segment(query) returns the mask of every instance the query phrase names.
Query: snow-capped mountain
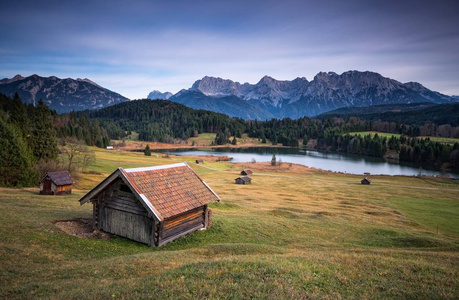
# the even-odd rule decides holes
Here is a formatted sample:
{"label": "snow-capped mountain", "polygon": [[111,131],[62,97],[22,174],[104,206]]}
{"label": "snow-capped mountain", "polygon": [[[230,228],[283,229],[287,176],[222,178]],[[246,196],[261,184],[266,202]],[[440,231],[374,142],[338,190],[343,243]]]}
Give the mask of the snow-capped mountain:
{"label": "snow-capped mountain", "polygon": [[129,100],[129,99],[102,87],[88,79],[70,79],[72,78],[61,79],[54,76],[48,77],[42,77],[37,75],[33,75],[28,77],[23,77],[19,74],[10,79],[7,78],[0,80],[0,92],[12,98],[17,91],[23,102],[36,105],[41,98],[46,105],[60,113],[75,110],[96,109],[112,105]]}
{"label": "snow-capped mountain", "polygon": [[[304,116],[313,116],[342,107],[367,106],[386,104],[403,104],[424,102],[447,103],[457,101],[453,98],[428,89],[418,83],[410,82],[405,84],[389,78],[384,77],[377,73],[371,72],[348,71],[340,75],[333,72],[319,72],[311,82],[303,77],[288,81],[280,81],[268,76],[263,77],[258,83],[254,84],[234,82],[230,80],[206,76],[193,84],[189,91],[198,91],[209,97],[218,98],[229,96],[234,96],[246,101],[251,105],[266,111],[278,118],[287,117],[296,118]],[[182,92],[177,98],[185,102],[186,93]]]}
{"label": "snow-capped mountain", "polygon": [[166,100],[170,98],[173,94],[170,92],[165,92],[163,93],[157,90],[154,90],[148,94],[147,98],[150,99],[154,100],[157,99],[161,99]]}

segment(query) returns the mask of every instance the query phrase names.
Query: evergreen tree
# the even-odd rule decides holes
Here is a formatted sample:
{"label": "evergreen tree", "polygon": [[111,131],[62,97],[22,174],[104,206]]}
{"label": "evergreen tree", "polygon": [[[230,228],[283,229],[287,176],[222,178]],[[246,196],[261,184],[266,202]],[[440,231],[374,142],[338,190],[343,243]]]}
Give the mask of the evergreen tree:
{"label": "evergreen tree", "polygon": [[273,153],[271,161],[271,165],[274,166],[276,166],[277,162],[276,157],[277,156]]}
{"label": "evergreen tree", "polygon": [[57,158],[58,152],[57,142],[56,137],[56,132],[54,128],[52,114],[48,107],[40,100],[34,114],[32,125],[31,138],[31,145],[33,150],[33,154],[38,160],[42,160],[46,161],[51,160]]}
{"label": "evergreen tree", "polygon": [[303,144],[305,147],[308,143],[309,139],[308,135],[304,135],[303,140]]}
{"label": "evergreen tree", "polygon": [[236,136],[234,136],[232,141],[231,144],[233,145],[237,145],[237,141]]}
{"label": "evergreen tree", "polygon": [[14,124],[18,128],[19,128],[23,136],[23,137],[27,137],[29,135],[28,122],[27,112],[26,107],[22,101],[21,100],[17,92],[16,92],[13,98],[13,100],[11,104],[11,108],[9,113],[10,117],[10,123]]}
{"label": "evergreen tree", "polygon": [[151,150],[148,144],[147,144],[144,150],[145,157],[146,156],[151,156]]}
{"label": "evergreen tree", "polygon": [[0,185],[5,186],[17,187],[18,186],[29,186],[34,185],[37,180],[37,175],[34,171],[35,161],[32,152],[25,141],[19,128],[12,124],[7,124],[0,115],[0,175]]}

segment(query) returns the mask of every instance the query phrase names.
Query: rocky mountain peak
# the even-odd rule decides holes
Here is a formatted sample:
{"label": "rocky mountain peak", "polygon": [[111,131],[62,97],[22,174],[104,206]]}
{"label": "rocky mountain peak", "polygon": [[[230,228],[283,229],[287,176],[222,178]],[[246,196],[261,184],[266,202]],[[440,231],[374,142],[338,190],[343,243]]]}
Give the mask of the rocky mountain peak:
{"label": "rocky mountain peak", "polygon": [[155,100],[156,99],[161,99],[166,100],[170,98],[170,97],[174,95],[170,92],[165,92],[163,93],[157,90],[153,90],[152,93],[151,91],[147,97],[149,99]]}
{"label": "rocky mountain peak", "polygon": [[[302,76],[291,81],[285,80],[278,80],[266,75],[255,84],[246,83],[242,84],[226,79],[206,76],[195,82],[189,91],[197,91],[206,96],[215,98],[229,96],[235,96],[251,105],[264,110],[279,118],[287,117],[296,118],[304,116],[314,116],[327,111],[343,107],[380,105],[381,104],[405,104],[419,102],[448,103],[457,99],[430,90],[417,83],[411,83],[403,84],[398,81],[385,77],[376,72],[351,70],[340,74],[333,72],[319,72],[311,82]],[[177,97],[186,102],[184,98],[192,96],[186,91]],[[199,98],[193,94],[195,107],[199,107]]]}
{"label": "rocky mountain peak", "polygon": [[68,112],[74,110],[96,109],[130,100],[116,93],[102,87],[87,79],[78,79],[76,80],[71,78],[61,79],[55,76],[46,77],[42,77],[36,74],[27,77],[23,77],[18,75],[8,80],[2,80],[0,86],[0,93],[12,97],[17,91],[23,102],[28,103],[36,104],[39,99],[43,99],[47,105],[59,112]]}

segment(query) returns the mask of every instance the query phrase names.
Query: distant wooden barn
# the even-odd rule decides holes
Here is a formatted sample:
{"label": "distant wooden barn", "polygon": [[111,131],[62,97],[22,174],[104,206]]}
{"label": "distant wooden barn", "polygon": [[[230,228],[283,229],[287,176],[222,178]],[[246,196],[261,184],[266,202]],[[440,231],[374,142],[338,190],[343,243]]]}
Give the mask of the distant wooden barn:
{"label": "distant wooden barn", "polygon": [[72,186],[74,182],[70,175],[68,171],[59,171],[57,172],[48,172],[43,178],[40,182],[40,194],[45,195],[60,195],[71,194],[72,190]]}
{"label": "distant wooden barn", "polygon": [[195,162],[197,163],[195,164],[202,164],[205,162],[201,159],[197,159]]}
{"label": "distant wooden barn", "polygon": [[243,176],[236,178],[235,181],[236,184],[250,184],[252,179],[250,177],[246,176]]}
{"label": "distant wooden barn", "polygon": [[211,223],[211,210],[207,208],[210,202],[220,201],[219,196],[185,163],[143,168],[125,169],[119,168],[83,197],[79,200],[81,205],[88,202],[93,203],[93,223],[95,227],[103,231],[111,233],[153,246],[160,246],[192,232],[208,228]]}
{"label": "distant wooden barn", "polygon": [[371,183],[371,180],[366,177],[365,178],[361,180],[361,184],[366,184],[367,185]]}
{"label": "distant wooden barn", "polygon": [[249,169],[246,169],[242,171],[241,172],[240,174],[245,176],[249,176],[253,174],[253,171]]}

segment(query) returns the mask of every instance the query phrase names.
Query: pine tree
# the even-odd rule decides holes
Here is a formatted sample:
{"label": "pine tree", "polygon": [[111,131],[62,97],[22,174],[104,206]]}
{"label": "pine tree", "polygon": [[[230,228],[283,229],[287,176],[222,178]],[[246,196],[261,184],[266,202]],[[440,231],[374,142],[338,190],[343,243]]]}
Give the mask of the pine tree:
{"label": "pine tree", "polygon": [[10,117],[10,123],[14,124],[18,128],[19,128],[23,136],[23,137],[27,137],[29,135],[28,122],[26,107],[21,100],[17,92],[16,92],[14,96],[13,100],[11,104],[11,108],[9,113]]}
{"label": "pine tree", "polygon": [[235,135],[231,143],[233,145],[237,145],[237,140]]}
{"label": "pine tree", "polygon": [[31,137],[31,144],[33,151],[34,156],[39,160],[48,161],[57,158],[58,152],[57,142],[56,137],[56,132],[54,128],[53,120],[51,112],[47,106],[40,100],[36,109],[35,108],[35,112],[32,124]]}
{"label": "pine tree", "polygon": [[145,157],[146,156],[151,156],[151,150],[148,144],[147,144],[144,150]]}
{"label": "pine tree", "polygon": [[34,185],[37,179],[37,175],[34,171],[35,161],[32,152],[23,137],[20,129],[13,124],[7,124],[0,115],[0,175],[0,185],[5,186],[17,187],[18,186],[29,186]]}
{"label": "pine tree", "polygon": [[276,166],[277,163],[276,156],[275,154],[272,155],[271,164],[272,166]]}

